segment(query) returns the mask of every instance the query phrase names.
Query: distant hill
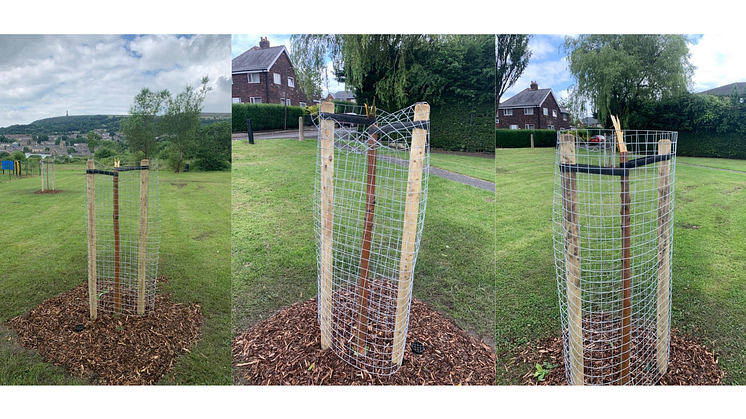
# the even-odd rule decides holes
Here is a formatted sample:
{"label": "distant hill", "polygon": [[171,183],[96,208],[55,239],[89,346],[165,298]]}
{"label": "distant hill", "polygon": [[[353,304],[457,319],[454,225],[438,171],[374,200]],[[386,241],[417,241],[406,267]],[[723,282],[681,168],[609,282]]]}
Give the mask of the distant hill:
{"label": "distant hill", "polygon": [[[120,131],[120,125],[122,120],[126,119],[129,115],[73,115],[69,116],[60,116],[41,119],[25,125],[13,125],[8,127],[0,128],[0,135],[11,134],[26,134],[31,135],[48,134],[59,134],[69,132],[77,131],[81,133],[86,133],[92,130],[101,129],[111,132],[116,132]],[[231,117],[231,113],[202,113],[200,118],[202,125],[223,121],[230,121]]]}

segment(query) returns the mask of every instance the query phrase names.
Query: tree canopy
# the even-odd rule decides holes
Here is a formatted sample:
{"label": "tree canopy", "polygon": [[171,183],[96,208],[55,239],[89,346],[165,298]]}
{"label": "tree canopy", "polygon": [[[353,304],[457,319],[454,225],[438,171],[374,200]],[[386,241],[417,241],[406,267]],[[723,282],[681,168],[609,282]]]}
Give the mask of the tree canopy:
{"label": "tree canopy", "polygon": [[496,105],[499,105],[502,95],[515,84],[522,74],[527,66],[531,56],[531,52],[528,45],[531,35],[511,35],[495,35],[495,42],[496,72]]}
{"label": "tree canopy", "polygon": [[597,114],[599,122],[606,123],[610,114],[618,114],[625,126],[632,110],[646,101],[670,98],[688,91],[695,67],[689,62],[688,40],[682,35],[605,35],[581,35],[576,38],[566,37],[564,46],[566,50],[570,70],[578,83],[571,89],[571,103],[576,107],[575,112],[586,113],[590,110]]}
{"label": "tree canopy", "polygon": [[156,92],[144,87],[139,94],[135,96],[134,102],[130,107],[130,117],[121,122],[123,133],[129,147],[132,152],[140,151],[144,154],[145,158],[150,158],[152,154],[156,151],[157,139],[160,132],[160,128],[156,119],[163,111],[164,104],[170,97],[170,93],[166,90]]}

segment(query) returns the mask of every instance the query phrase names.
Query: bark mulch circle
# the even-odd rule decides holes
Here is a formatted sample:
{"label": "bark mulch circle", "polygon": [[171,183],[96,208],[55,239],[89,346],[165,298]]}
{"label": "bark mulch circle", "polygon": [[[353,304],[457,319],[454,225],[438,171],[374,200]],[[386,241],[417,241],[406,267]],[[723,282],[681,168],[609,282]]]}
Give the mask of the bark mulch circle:
{"label": "bark mulch circle", "polygon": [[[495,385],[495,352],[491,347],[461,330],[453,322],[424,303],[413,299],[411,307],[406,349],[402,365],[397,372],[389,376],[372,375],[354,367],[342,360],[329,350],[321,351],[320,332],[317,317],[317,300],[314,298],[285,308],[236,337],[233,343],[233,367],[243,383],[255,385]],[[409,342],[422,342],[426,351],[420,355],[412,353]]]}
{"label": "bark mulch circle", "polygon": [[56,189],[54,190],[43,190],[45,191],[39,190],[35,191],[34,194],[56,194],[65,192],[62,190],[56,190]]}
{"label": "bark mulch circle", "polygon": [[153,384],[172,366],[179,355],[189,351],[189,347],[198,339],[203,319],[199,305],[194,304],[186,305],[171,302],[168,296],[155,295],[155,312],[144,316],[117,316],[100,313],[96,321],[91,321],[89,315],[87,282],[66,293],[46,300],[28,314],[8,320],[8,325],[19,335],[22,346],[37,350],[46,361],[65,366],[70,374],[98,384]]}
{"label": "bark mulch circle", "polygon": [[[668,369],[657,384],[662,385],[717,385],[722,383],[725,373],[718,364],[718,356],[695,338],[681,333],[674,328],[671,332],[670,355]],[[513,366],[523,371],[529,371],[521,377],[524,385],[566,385],[563,349],[563,343],[561,337],[548,337],[535,342],[530,342],[513,357]],[[533,376],[537,365],[546,363],[556,365],[542,381]]]}

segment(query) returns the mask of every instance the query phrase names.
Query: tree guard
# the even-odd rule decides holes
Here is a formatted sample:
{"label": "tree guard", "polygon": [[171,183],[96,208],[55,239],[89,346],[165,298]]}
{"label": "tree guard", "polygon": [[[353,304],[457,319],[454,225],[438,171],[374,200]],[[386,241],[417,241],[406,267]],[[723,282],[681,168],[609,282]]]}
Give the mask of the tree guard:
{"label": "tree guard", "polygon": [[86,196],[86,220],[88,240],[88,265],[90,318],[95,320],[100,312],[121,315],[142,315],[150,313],[154,309],[160,238],[160,213],[158,191],[158,162],[145,160],[128,166],[122,165],[116,160],[113,168],[96,168],[93,160],[88,160],[86,172],[87,181]]}
{"label": "tree guard", "polygon": [[615,130],[591,129],[558,132],[553,217],[553,240],[567,380],[572,385],[655,384],[667,370],[670,340],[670,308],[674,175],[677,133],[657,131],[622,131],[614,117]]}
{"label": "tree guard", "polygon": [[41,182],[42,184],[41,190],[42,192],[55,190],[55,181],[54,160],[41,159],[39,163],[40,165]]}
{"label": "tree guard", "polygon": [[318,117],[319,134],[316,183],[314,205],[319,290],[318,307],[322,349],[330,349],[348,363],[372,374],[387,375],[395,373],[401,365],[404,353],[411,301],[413,276],[425,213],[429,164],[429,104],[419,103],[393,113],[351,104],[344,105],[323,102]]}

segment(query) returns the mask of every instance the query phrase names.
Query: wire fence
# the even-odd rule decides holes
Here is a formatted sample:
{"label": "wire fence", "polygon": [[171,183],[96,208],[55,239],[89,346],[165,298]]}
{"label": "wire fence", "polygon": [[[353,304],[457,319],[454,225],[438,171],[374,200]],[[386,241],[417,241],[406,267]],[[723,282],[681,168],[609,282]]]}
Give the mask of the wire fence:
{"label": "wire fence", "polygon": [[100,166],[89,159],[86,174],[87,178],[86,221],[88,238],[89,268],[89,293],[91,316],[94,320],[99,312],[129,315],[142,315],[151,312],[154,308],[160,239],[160,216],[158,182],[158,162],[154,160],[127,164],[115,163],[115,167]]}
{"label": "wire fence", "polygon": [[334,353],[350,364],[372,374],[383,375],[394,374],[401,364],[405,348],[414,271],[426,209],[429,162],[429,104],[419,103],[393,113],[376,110],[375,116],[360,105],[341,105],[328,102],[322,104],[316,123],[319,128],[314,214],[317,243],[318,287],[319,291],[318,308],[321,331],[322,348],[331,348]]}
{"label": "wire fence", "polygon": [[674,200],[673,196],[677,132],[623,131],[623,145],[619,145],[619,130],[558,131],[553,212],[553,238],[567,380],[571,384],[655,384],[667,370],[670,340],[671,265]]}

